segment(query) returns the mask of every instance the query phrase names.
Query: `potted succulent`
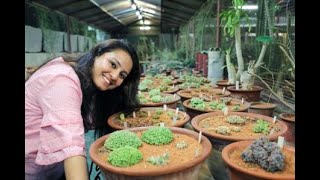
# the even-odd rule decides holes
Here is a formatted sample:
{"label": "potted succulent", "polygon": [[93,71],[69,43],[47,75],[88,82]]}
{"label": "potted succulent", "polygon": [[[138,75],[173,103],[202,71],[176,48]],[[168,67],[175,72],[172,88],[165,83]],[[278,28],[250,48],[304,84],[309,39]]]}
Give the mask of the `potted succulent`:
{"label": "potted succulent", "polygon": [[143,107],[145,108],[140,108],[138,112],[137,110],[133,116],[133,113],[129,114],[125,114],[124,112],[119,112],[114,114],[108,118],[107,123],[114,129],[118,130],[125,129],[125,124],[124,126],[125,122],[128,128],[148,126],[159,126],[161,122],[162,123],[166,126],[182,127],[182,126],[190,120],[190,116],[184,112],[169,108],[166,110],[160,107]]}
{"label": "potted succulent", "polygon": [[154,180],[175,179],[180,180],[193,179],[197,179],[199,175],[199,169],[209,155],[212,147],[210,142],[206,137],[202,136],[199,144],[199,134],[193,131],[181,128],[173,127],[139,127],[114,132],[106,135],[96,140],[90,147],[89,153],[93,162],[97,164],[104,175],[106,179],[135,179]]}
{"label": "potted succulent", "polygon": [[190,99],[194,97],[206,98],[209,102],[211,98],[224,97],[230,96],[231,93],[228,91],[226,89],[224,93],[223,90],[219,89],[213,89],[212,87],[208,87],[206,88],[199,88],[195,89],[195,88],[190,89],[186,89],[178,91],[177,93],[181,98],[181,100],[182,102],[188,99]]}
{"label": "potted succulent", "polygon": [[243,102],[240,100],[229,97],[223,97],[221,98],[216,98],[208,100],[200,98],[192,98],[184,101],[183,104],[184,107],[189,116],[192,118],[200,114],[211,112],[222,111],[227,107],[228,111],[235,112],[246,112],[248,109],[250,105],[248,102],[244,101]]}
{"label": "potted succulent", "polygon": [[222,158],[229,168],[230,176],[230,180],[251,180],[255,179],[286,180],[295,180],[295,148],[288,146],[284,146],[281,150],[277,143],[269,141],[268,137],[261,137],[254,141],[241,141],[232,143],[226,146],[222,151]]}
{"label": "potted succulent", "polygon": [[214,148],[219,150],[223,149],[226,145],[236,141],[253,140],[263,135],[267,135],[271,141],[275,140],[280,136],[284,135],[287,130],[286,124],[281,121],[275,121],[275,124],[272,117],[256,114],[244,112],[230,112],[226,115],[222,112],[211,112],[196,116],[191,120],[191,124],[194,129],[199,132],[200,131],[209,138],[212,142]]}
{"label": "potted succulent", "polygon": [[169,107],[175,109],[178,101],[180,100],[180,97],[174,94],[171,94],[161,93],[160,89],[156,88],[158,89],[153,89],[148,92],[140,92],[138,95],[141,107],[157,107],[162,106],[165,104]]}

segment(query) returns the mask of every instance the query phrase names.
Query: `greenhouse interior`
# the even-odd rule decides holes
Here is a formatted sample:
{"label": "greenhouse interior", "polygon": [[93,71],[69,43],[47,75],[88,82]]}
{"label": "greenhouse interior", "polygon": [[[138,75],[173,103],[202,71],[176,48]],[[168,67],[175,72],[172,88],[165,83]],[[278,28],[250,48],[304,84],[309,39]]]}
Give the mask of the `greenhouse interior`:
{"label": "greenhouse interior", "polygon": [[295,0],[53,0],[25,0],[25,179],[110,180],[210,180],[295,179]]}

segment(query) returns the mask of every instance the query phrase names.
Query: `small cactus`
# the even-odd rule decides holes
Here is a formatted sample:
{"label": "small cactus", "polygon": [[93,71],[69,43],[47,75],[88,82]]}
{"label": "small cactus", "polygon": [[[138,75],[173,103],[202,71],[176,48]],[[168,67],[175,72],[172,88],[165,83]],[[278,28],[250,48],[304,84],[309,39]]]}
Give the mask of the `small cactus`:
{"label": "small cactus", "polygon": [[184,149],[188,147],[188,144],[183,141],[181,142],[179,142],[176,144],[176,148],[179,149]]}

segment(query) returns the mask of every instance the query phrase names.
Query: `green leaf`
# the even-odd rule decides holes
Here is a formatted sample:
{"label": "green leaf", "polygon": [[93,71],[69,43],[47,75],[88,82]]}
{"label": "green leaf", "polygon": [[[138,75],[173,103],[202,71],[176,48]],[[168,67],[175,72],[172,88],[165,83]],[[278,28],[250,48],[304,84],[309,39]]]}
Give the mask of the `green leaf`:
{"label": "green leaf", "polygon": [[265,43],[269,43],[272,42],[272,38],[269,36],[260,36],[256,38],[257,41]]}

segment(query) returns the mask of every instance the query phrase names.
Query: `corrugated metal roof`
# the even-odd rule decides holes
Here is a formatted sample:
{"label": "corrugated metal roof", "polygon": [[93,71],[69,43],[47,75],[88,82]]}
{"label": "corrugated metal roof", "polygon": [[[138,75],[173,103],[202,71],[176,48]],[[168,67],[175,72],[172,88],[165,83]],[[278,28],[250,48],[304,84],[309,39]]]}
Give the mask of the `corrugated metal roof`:
{"label": "corrugated metal roof", "polygon": [[[89,24],[111,33],[126,33],[133,34],[141,32],[139,28],[143,26],[143,21],[146,25],[151,27],[149,34],[168,33],[177,33],[180,26],[185,25],[190,19],[201,7],[207,0],[26,0],[26,1],[44,6],[50,9],[55,10]],[[280,8],[281,12],[285,12],[285,8],[289,8],[291,12],[294,12],[294,0],[278,0],[277,3]],[[136,13],[138,9],[142,16],[141,20]],[[248,0],[249,3],[256,4],[256,0]],[[230,1],[221,0],[222,3],[230,4]],[[132,4],[136,5],[137,9],[132,8]]]}

